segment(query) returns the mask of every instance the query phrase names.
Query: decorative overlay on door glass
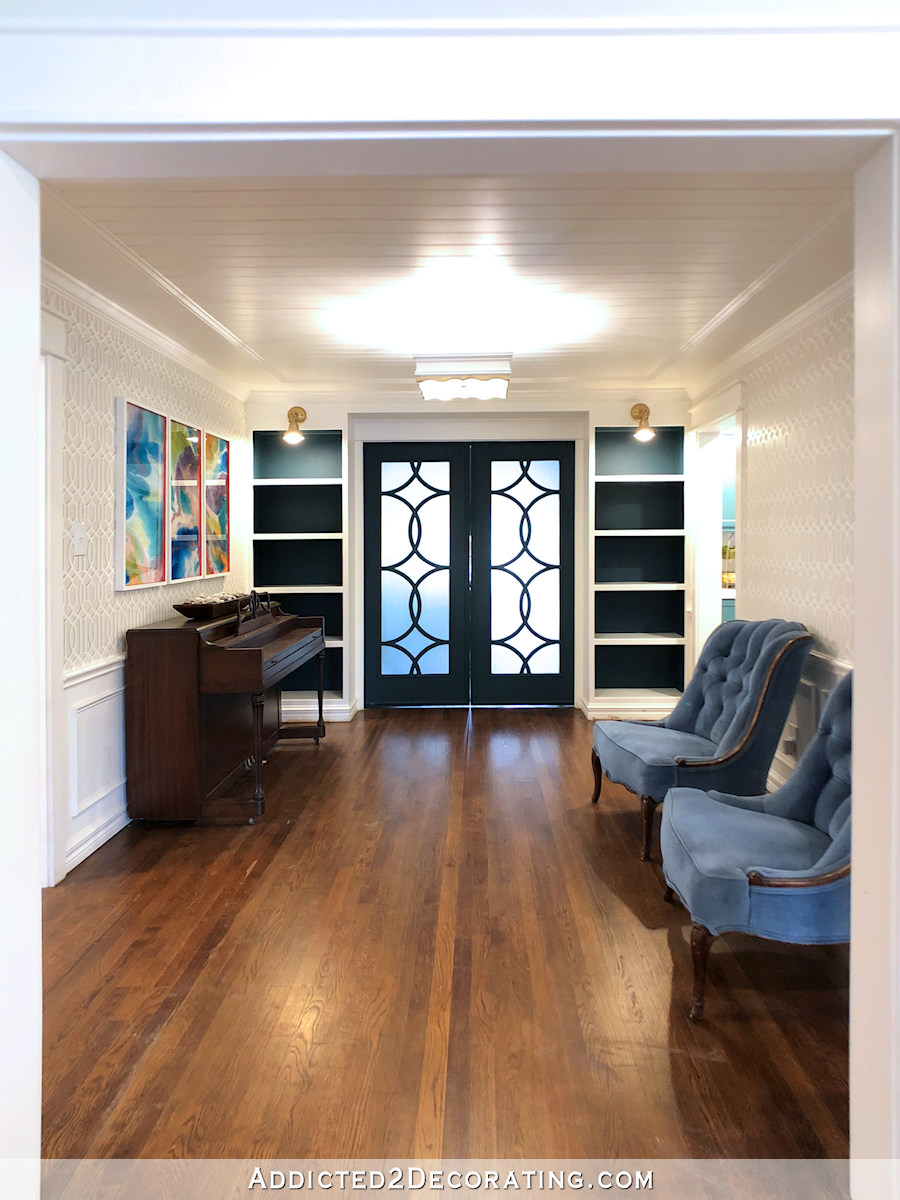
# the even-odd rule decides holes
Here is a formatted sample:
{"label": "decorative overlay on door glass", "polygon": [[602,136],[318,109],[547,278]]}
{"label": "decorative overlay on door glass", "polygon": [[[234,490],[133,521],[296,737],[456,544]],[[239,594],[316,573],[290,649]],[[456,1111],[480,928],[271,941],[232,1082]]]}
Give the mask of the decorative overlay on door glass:
{"label": "decorative overlay on door glass", "polygon": [[495,675],[560,673],[560,468],[557,460],[493,461],[491,467],[491,671]]}
{"label": "decorative overlay on door glass", "polygon": [[449,675],[450,527],[450,461],[424,462],[382,462],[381,494],[381,669],[383,675]]}

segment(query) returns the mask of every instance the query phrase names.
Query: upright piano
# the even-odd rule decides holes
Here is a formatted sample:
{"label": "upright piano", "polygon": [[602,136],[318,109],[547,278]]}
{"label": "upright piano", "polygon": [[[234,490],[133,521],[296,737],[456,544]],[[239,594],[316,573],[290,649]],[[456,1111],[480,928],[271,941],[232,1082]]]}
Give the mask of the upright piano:
{"label": "upright piano", "polygon": [[[226,792],[242,776],[253,770],[255,786],[251,800],[257,813],[264,812],[263,758],[281,737],[308,737],[317,740],[325,735],[323,704],[324,618],[285,614],[277,602],[257,607],[255,597],[252,612],[239,604],[237,612],[201,619],[180,616],[126,631],[125,687],[127,806],[130,818],[156,820],[196,820],[204,816],[204,806]],[[281,680],[313,657],[318,661],[318,721],[307,724],[281,721]]]}

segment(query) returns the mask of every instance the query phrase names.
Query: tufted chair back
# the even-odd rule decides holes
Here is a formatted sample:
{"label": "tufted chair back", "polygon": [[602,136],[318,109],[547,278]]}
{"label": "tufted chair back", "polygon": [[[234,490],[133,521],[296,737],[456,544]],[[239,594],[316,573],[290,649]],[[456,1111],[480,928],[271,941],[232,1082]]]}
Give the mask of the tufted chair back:
{"label": "tufted chair back", "polygon": [[778,619],[761,621],[734,620],[721,625],[710,634],[698,660],[694,673],[680,701],[663,724],[669,728],[700,735],[715,743],[717,755],[727,754],[739,744],[752,725],[763,695],[773,689],[784,692],[784,703],[772,706],[773,696],[768,697],[769,718],[776,742],[793,698],[803,661],[812,641],[803,625]]}
{"label": "tufted chair back", "polygon": [[850,849],[852,687],[852,673],[848,673],[834,688],[822,713],[817,732],[790,778],[773,796],[770,810],[776,815],[812,825],[832,839],[832,845],[826,855],[828,861],[816,865],[823,869],[834,862],[846,860]]}

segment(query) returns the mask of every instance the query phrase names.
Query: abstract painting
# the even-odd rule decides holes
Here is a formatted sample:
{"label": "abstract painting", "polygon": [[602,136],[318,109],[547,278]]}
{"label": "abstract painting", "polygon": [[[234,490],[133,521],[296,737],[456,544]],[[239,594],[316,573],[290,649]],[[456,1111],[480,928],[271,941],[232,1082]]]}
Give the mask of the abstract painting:
{"label": "abstract painting", "polygon": [[169,421],[169,525],[171,582],[196,578],[202,575],[200,533],[201,498],[200,493],[200,430],[175,420]]}
{"label": "abstract painting", "polygon": [[205,454],[204,458],[206,575],[227,573],[230,567],[229,550],[229,441],[208,433],[205,436]]}
{"label": "abstract painting", "polygon": [[117,520],[117,589],[166,583],[166,417],[119,397],[118,407],[119,455]]}

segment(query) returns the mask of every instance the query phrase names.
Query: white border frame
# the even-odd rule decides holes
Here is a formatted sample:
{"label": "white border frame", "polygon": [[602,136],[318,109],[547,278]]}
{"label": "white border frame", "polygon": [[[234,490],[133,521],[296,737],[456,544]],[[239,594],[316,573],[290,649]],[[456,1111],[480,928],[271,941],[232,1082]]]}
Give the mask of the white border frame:
{"label": "white border frame", "polygon": [[[177,417],[167,416],[167,442],[166,497],[166,543],[167,583],[178,584],[196,582],[204,578],[205,553],[205,508],[204,465],[205,433],[202,428]],[[197,454],[198,468],[196,484],[198,493],[198,537],[199,573],[193,576],[174,579],[172,573],[172,511],[171,507],[173,486],[177,481],[180,487],[190,482],[182,480],[176,481],[172,475],[171,427],[174,422],[189,430],[195,430],[198,434],[198,447]]]}
{"label": "white border frame", "polygon": [[[115,572],[114,591],[123,594],[174,584],[178,585],[196,583],[205,579],[218,580],[228,578],[232,569],[232,439],[193,423],[164,409],[151,408],[118,394],[115,398]],[[158,582],[138,584],[124,584],[125,564],[124,542],[126,479],[126,428],[125,409],[129,404],[161,417],[164,423],[163,509],[164,563],[165,578]],[[171,454],[170,433],[172,421],[199,432],[198,458],[199,462],[198,486],[200,501],[199,532],[200,573],[192,577],[172,579],[171,526]],[[206,544],[206,490],[209,482],[206,478],[206,436],[217,438],[227,446],[228,568],[222,572],[207,571]]]}
{"label": "white border frame", "polygon": [[[200,549],[201,559],[201,574],[194,579],[224,579],[231,573],[232,551],[232,491],[231,487],[232,467],[232,440],[212,431],[201,429],[200,481],[201,503],[200,521],[201,525]],[[228,511],[227,522],[228,568],[222,572],[211,572],[207,570],[206,542],[207,538],[207,517],[206,496],[208,486],[219,484],[219,480],[209,481],[206,477],[206,437],[213,437],[227,446],[227,461],[226,490]],[[169,582],[189,582],[185,580],[173,581]]]}
{"label": "white border frame", "polygon": [[[115,546],[115,570],[114,591],[125,593],[163,586],[168,583],[170,574],[168,525],[169,417],[165,412],[131,400],[122,395],[115,396],[115,500],[114,504]],[[127,476],[127,431],[126,409],[130,405],[159,417],[163,422],[162,505],[163,579],[153,582],[129,584],[125,581],[125,548]]]}

